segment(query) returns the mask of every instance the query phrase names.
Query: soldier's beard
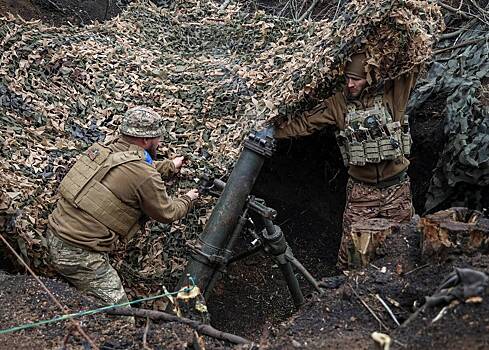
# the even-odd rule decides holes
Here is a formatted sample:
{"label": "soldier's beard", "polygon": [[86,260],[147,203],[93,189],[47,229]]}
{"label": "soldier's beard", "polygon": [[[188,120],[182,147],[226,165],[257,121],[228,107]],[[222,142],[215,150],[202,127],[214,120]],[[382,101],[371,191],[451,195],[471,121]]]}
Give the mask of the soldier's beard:
{"label": "soldier's beard", "polygon": [[151,148],[147,150],[153,160],[156,160],[157,154],[157,147],[153,147],[153,145]]}
{"label": "soldier's beard", "polygon": [[146,150],[150,155],[153,160],[156,160],[157,156],[158,142],[154,142],[156,143],[151,143],[147,149]]}

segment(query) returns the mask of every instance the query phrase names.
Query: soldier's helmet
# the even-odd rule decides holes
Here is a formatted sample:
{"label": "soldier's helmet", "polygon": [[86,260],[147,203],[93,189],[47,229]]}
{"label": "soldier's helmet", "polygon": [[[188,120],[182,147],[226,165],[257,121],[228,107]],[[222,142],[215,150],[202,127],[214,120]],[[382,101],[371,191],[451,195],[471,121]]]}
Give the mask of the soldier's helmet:
{"label": "soldier's helmet", "polygon": [[150,138],[162,136],[162,119],[159,114],[150,108],[138,106],[130,109],[125,113],[118,131],[124,135],[135,137],[145,137]]}

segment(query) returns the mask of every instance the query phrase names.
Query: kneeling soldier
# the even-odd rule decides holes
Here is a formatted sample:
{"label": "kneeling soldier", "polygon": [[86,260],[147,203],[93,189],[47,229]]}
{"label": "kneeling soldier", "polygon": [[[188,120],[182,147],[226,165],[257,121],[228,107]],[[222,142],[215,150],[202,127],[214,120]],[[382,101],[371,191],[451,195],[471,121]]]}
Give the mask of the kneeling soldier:
{"label": "kneeling soldier", "polygon": [[61,197],[49,219],[47,238],[50,256],[53,267],[64,277],[78,289],[98,298],[107,304],[117,304],[127,302],[128,300],[119,276],[109,262],[108,254],[113,248],[119,238],[128,240],[142,227],[148,218],[165,223],[173,222],[185,216],[191,207],[192,202],[198,198],[198,191],[194,189],[174,200],[168,196],[161,176],[179,171],[184,157],[178,157],[172,160],[154,161],[162,132],[160,115],[148,108],[134,107],[126,113],[119,129],[121,136],[106,145],[94,144],[84,152],[60,184]]}

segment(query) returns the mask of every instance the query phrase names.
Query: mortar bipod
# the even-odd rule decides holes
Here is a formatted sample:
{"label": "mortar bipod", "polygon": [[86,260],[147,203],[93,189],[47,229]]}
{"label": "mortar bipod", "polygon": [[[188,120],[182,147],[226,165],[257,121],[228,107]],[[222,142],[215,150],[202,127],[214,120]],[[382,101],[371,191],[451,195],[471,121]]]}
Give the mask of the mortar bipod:
{"label": "mortar bipod", "polygon": [[[266,206],[264,201],[253,196],[249,196],[242,213],[224,251],[221,251],[222,255],[219,259],[212,259],[216,262],[219,260],[222,264],[218,273],[215,273],[209,285],[211,291],[221,272],[224,272],[224,268],[230,264],[248,257],[260,251],[264,252],[272,258],[278,265],[285,279],[293,300],[295,306],[298,307],[304,303],[304,298],[297,279],[294,273],[292,265],[299,271],[315,290],[321,294],[322,290],[315,279],[307,270],[294,256],[291,249],[288,245],[284,235],[279,226],[273,224],[273,220],[276,216],[276,211],[272,208]],[[233,256],[232,251],[237,239],[239,238],[247,222],[251,221],[249,214],[250,210],[254,212],[262,219],[265,228],[258,234],[253,230],[249,230],[254,238],[251,248]],[[206,179],[209,192],[219,196],[219,190],[223,189],[225,185],[224,181],[218,180],[210,181]]]}

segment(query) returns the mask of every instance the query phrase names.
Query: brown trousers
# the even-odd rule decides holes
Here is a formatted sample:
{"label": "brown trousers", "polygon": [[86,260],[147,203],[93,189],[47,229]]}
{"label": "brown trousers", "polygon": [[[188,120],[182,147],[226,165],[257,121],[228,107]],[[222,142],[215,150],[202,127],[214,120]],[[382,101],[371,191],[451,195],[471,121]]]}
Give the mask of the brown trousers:
{"label": "brown trousers", "polygon": [[343,217],[343,232],[338,257],[338,262],[337,266],[342,269],[348,268],[349,258],[349,252],[352,248],[351,227],[355,222],[366,219],[381,218],[390,220],[395,223],[404,223],[409,222],[414,213],[410,188],[410,182],[408,178],[401,183],[384,188],[380,188],[355,181],[350,178],[347,185],[346,197],[346,205]]}

